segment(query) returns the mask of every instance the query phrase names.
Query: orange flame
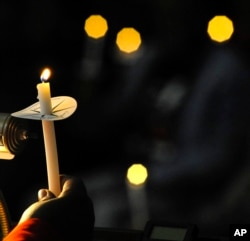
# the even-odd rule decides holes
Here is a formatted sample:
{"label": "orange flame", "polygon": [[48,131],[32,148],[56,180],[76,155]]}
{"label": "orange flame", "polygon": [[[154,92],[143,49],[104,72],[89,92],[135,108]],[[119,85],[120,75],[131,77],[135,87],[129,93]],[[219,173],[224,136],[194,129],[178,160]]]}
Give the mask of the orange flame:
{"label": "orange flame", "polygon": [[45,68],[42,72],[40,77],[41,81],[45,82],[50,78],[51,74],[51,70],[49,68]]}

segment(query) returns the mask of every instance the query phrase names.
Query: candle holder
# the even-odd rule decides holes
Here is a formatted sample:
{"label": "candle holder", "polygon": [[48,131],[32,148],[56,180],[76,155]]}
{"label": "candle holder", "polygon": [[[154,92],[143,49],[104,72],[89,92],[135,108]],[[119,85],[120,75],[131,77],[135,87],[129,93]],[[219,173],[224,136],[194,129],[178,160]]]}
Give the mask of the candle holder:
{"label": "candle holder", "polygon": [[59,168],[57,152],[56,139],[54,127],[54,121],[59,120],[65,119],[72,115],[75,111],[77,107],[77,103],[75,99],[71,97],[67,96],[50,97],[50,88],[49,83],[44,82],[38,85],[38,96],[39,102],[37,102],[20,111],[11,114],[12,116],[25,119],[29,119],[38,120],[42,121],[43,132],[45,149],[47,170],[48,178],[49,188],[56,196],[60,194],[60,185]]}
{"label": "candle holder", "polygon": [[28,140],[27,121],[24,119],[16,118],[12,116],[8,113],[0,113],[0,159],[13,159],[15,155],[19,154],[23,149],[26,143],[27,138]]}

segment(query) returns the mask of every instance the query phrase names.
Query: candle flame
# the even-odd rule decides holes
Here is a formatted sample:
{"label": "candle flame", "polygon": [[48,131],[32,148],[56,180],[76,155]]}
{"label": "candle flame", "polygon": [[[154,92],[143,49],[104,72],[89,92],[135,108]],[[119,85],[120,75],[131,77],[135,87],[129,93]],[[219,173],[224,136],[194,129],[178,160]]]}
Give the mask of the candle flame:
{"label": "candle flame", "polygon": [[41,76],[40,77],[41,81],[44,82],[45,82],[50,78],[51,74],[51,70],[49,68],[45,68],[42,72]]}

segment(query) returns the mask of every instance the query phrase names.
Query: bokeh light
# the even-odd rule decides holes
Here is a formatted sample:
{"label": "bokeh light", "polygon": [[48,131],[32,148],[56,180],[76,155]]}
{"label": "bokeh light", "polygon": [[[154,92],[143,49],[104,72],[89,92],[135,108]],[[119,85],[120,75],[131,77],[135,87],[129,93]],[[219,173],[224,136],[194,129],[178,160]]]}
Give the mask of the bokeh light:
{"label": "bokeh light", "polygon": [[207,31],[208,34],[212,41],[219,42],[219,43],[224,42],[230,39],[234,31],[234,29],[233,22],[227,16],[221,15],[219,15],[214,17],[209,21]]}
{"label": "bokeh light", "polygon": [[130,183],[134,185],[142,185],[146,180],[148,176],[148,172],[145,166],[141,164],[132,164],[128,169],[127,174],[127,178]]}
{"label": "bokeh light", "polygon": [[105,36],[107,31],[108,31],[108,27],[107,20],[103,17],[100,15],[92,15],[85,20],[84,29],[87,35],[92,38],[96,39],[101,38]]}
{"label": "bokeh light", "polygon": [[116,43],[119,49],[120,50],[127,53],[131,53],[137,51],[139,48],[142,42],[140,34],[137,30],[131,27],[125,27],[118,32],[116,40]]}

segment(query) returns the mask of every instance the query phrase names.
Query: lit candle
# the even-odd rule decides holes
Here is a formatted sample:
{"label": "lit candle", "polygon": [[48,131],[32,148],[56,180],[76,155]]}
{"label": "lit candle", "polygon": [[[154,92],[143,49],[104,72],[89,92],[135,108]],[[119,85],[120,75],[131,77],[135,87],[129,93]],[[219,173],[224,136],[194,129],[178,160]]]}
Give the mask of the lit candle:
{"label": "lit candle", "polygon": [[[60,186],[59,169],[57,149],[55,131],[54,126],[54,122],[42,119],[42,123],[44,140],[46,160],[47,169],[48,181],[49,190],[57,196],[59,195],[61,190]],[[37,84],[38,96],[40,107],[41,115],[48,115],[52,114],[50,86],[49,82],[46,82],[50,76],[50,69],[45,69],[41,75],[41,79],[42,83]]]}
{"label": "lit candle", "polygon": [[135,163],[128,168],[127,172],[126,185],[128,194],[128,198],[131,214],[131,224],[133,229],[139,229],[143,228],[143,227],[145,220],[148,220],[148,208],[146,195],[145,184],[148,177],[148,172],[146,167],[141,164],[137,163]]}

